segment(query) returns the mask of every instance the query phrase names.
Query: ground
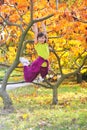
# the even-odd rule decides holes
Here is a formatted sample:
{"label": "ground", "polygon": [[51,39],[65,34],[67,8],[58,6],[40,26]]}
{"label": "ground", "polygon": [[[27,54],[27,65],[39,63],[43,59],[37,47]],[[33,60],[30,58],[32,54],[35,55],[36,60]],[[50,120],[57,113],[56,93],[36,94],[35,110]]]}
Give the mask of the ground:
{"label": "ground", "polygon": [[[58,90],[58,94],[59,104],[55,106],[51,105],[52,99],[52,90],[50,90],[31,85],[31,86],[24,87],[20,88],[16,88],[15,90],[8,90],[8,92],[10,95],[12,99],[15,110],[14,112],[10,114],[6,114],[0,113],[0,130],[87,130],[87,88],[84,87],[80,85],[61,85],[59,89]],[[1,98],[0,101],[0,109],[2,108],[3,104]]]}

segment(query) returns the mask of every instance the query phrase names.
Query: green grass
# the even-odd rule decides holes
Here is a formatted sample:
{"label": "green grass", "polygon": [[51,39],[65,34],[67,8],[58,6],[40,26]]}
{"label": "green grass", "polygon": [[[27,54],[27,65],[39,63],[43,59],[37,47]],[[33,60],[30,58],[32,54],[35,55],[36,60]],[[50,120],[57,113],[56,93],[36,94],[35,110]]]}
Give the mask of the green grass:
{"label": "green grass", "polygon": [[[70,86],[66,85],[60,86],[59,90],[58,88],[59,98],[59,105],[53,106],[52,104],[51,106],[52,98],[52,90],[50,90],[42,88],[34,88],[33,85],[32,86],[22,87],[23,88],[18,88],[14,90],[9,91],[9,93],[11,97],[15,108],[15,112],[11,114],[7,115],[0,115],[0,130],[87,130],[87,90],[86,88],[82,88],[78,85]],[[3,104],[2,105],[2,101],[0,98],[0,108],[2,108]]]}
{"label": "green grass", "polygon": [[[22,71],[14,70],[10,76],[10,77],[8,81],[9,82],[18,82],[22,80],[23,79],[23,75]],[[2,81],[4,77],[6,72],[7,72],[7,69],[1,68],[0,69],[0,81]]]}

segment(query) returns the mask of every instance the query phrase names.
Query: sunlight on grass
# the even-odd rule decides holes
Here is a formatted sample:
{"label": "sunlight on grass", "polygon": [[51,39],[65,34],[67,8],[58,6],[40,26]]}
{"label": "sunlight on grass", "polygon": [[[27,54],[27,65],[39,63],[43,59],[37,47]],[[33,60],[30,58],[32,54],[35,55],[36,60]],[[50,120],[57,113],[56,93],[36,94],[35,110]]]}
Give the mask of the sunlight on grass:
{"label": "sunlight on grass", "polygon": [[[9,77],[8,82],[17,82],[22,80],[23,78],[23,73],[20,71],[16,69],[11,73],[10,79]],[[0,71],[0,81],[2,81],[4,76],[7,71],[7,69],[1,68]]]}
{"label": "sunlight on grass", "polygon": [[[14,90],[9,91],[9,93],[11,97],[15,108],[15,112],[11,114],[7,115],[0,115],[0,130],[86,130],[87,126],[87,92],[86,88],[82,88],[77,85],[78,86],[60,86],[59,90],[58,88],[59,97],[58,95],[59,101],[59,105],[53,106],[52,104],[51,106],[52,98],[52,90],[50,90],[38,87],[33,87],[33,84],[32,86],[22,87],[23,88],[18,88]],[[2,101],[0,98],[0,108],[3,106]]]}

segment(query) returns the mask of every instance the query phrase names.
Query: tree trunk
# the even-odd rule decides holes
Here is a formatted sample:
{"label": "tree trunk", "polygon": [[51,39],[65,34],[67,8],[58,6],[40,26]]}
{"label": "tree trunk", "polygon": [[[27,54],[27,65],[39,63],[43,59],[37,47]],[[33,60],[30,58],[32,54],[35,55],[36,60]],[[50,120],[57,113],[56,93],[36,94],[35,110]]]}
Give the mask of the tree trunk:
{"label": "tree trunk", "polygon": [[53,99],[52,104],[54,105],[58,104],[58,99],[57,90],[57,86],[54,86],[53,89]]}
{"label": "tree trunk", "polygon": [[12,101],[10,97],[6,91],[6,87],[8,79],[9,78],[12,71],[14,70],[18,63],[18,61],[14,61],[14,62],[9,68],[3,79],[3,80],[0,90],[0,97],[2,98],[4,106],[4,110],[6,110],[10,112],[11,111],[13,111]]}
{"label": "tree trunk", "polygon": [[4,105],[4,109],[11,110],[13,110],[12,101],[8,94],[7,95],[6,88],[7,82],[10,76],[10,75],[14,69],[15,69],[19,62],[19,58],[22,52],[21,53],[21,49],[23,51],[22,49],[23,45],[22,47],[23,43],[23,42],[27,33],[29,29],[33,24],[33,22],[30,22],[30,23],[26,29],[22,34],[18,45],[18,49],[16,55],[15,61],[14,62],[9,68],[3,79],[2,85],[0,89],[0,96],[3,100]]}
{"label": "tree trunk", "polygon": [[77,73],[77,83],[81,83],[82,81],[82,75],[79,71],[79,73]]}
{"label": "tree trunk", "polygon": [[7,92],[5,91],[7,90],[2,91],[1,87],[0,90],[0,97],[2,98],[4,105],[4,109],[9,110],[9,112],[14,110],[13,106],[12,101]]}

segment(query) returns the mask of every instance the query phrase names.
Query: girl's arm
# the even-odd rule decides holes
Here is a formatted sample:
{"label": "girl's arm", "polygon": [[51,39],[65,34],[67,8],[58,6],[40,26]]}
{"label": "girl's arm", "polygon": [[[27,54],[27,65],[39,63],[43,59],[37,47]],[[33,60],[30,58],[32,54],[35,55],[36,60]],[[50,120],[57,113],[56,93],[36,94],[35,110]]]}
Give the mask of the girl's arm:
{"label": "girl's arm", "polygon": [[44,34],[47,35],[46,28],[45,22],[44,24],[42,21],[42,26]]}
{"label": "girl's arm", "polygon": [[34,43],[37,43],[37,39],[38,31],[37,23],[35,23],[32,28],[34,32],[35,38],[34,39]]}
{"label": "girl's arm", "polygon": [[[47,34],[46,27],[45,23],[42,22],[42,25],[43,31],[47,38]],[[48,39],[48,37],[46,40],[47,43]]]}

